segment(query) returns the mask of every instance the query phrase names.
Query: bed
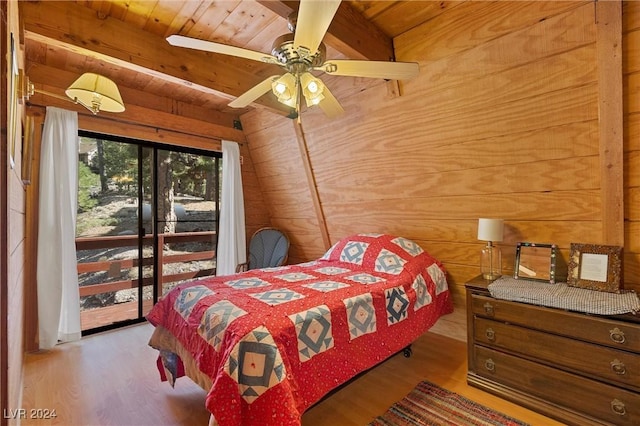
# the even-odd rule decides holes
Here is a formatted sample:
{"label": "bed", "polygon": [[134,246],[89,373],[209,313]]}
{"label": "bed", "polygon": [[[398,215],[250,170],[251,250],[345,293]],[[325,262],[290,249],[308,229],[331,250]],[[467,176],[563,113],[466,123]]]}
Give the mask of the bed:
{"label": "bed", "polygon": [[439,317],[453,310],[445,272],[443,265],[411,240],[387,234],[358,234],[340,240],[319,259],[307,263],[247,271],[236,275],[203,278],[177,286],[156,304],[146,317],[155,328],[149,344],[160,352],[157,363],[161,379],[173,383],[179,377],[186,375],[207,391],[205,405],[212,414],[211,423],[222,425],[300,425],[303,412],[333,389],[405,348],[433,325]]}

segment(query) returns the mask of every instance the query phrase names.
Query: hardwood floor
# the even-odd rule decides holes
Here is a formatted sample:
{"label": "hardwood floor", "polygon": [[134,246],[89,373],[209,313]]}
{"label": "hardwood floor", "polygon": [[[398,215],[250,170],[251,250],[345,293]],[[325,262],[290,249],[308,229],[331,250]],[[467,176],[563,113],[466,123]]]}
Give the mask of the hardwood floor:
{"label": "hardwood floor", "polygon": [[[56,419],[22,419],[21,425],[116,425],[120,426],[167,425],[207,425],[209,414],[204,407],[205,392],[187,378],[178,380],[174,389],[159,380],[156,364],[157,351],[146,345],[153,327],[147,323],[118,330],[85,337],[79,342],[60,345],[50,351],[30,354],[26,357],[23,404],[18,408],[55,410]],[[333,426],[364,425],[383,412],[394,402],[402,398],[421,380],[427,380],[533,425],[561,425],[552,420],[477,389],[466,385],[466,344],[434,333],[426,333],[414,344],[412,358],[406,358],[398,354],[336,391],[306,412],[303,417],[303,426]]]}

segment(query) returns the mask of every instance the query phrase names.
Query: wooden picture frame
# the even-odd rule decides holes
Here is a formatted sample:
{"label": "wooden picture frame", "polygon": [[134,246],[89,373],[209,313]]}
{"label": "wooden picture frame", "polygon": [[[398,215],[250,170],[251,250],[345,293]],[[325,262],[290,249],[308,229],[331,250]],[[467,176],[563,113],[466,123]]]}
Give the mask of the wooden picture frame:
{"label": "wooden picture frame", "polygon": [[546,282],[551,284],[555,284],[556,280],[555,274],[556,270],[557,246],[554,244],[548,244],[525,242],[518,242],[516,248],[516,256],[514,274],[514,279],[521,279]]}
{"label": "wooden picture frame", "polygon": [[623,288],[622,273],[622,247],[617,246],[586,244],[571,243],[567,283],[569,286],[614,293],[620,293]]}

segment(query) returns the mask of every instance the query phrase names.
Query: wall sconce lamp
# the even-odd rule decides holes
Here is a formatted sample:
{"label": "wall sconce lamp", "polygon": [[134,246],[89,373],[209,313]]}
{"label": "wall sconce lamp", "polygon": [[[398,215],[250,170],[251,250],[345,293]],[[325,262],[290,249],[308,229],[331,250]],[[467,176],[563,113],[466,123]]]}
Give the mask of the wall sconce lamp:
{"label": "wall sconce lamp", "polygon": [[100,111],[115,112],[123,112],[125,107],[116,84],[111,80],[101,75],[92,73],[84,73],[65,90],[66,97],[35,88],[34,84],[30,82],[28,76],[24,76],[24,91],[26,100],[35,93],[40,93],[49,96],[73,102],[82,105],[95,115]]}
{"label": "wall sconce lamp", "polygon": [[481,258],[481,272],[484,278],[488,280],[494,280],[502,275],[502,261],[500,248],[493,246],[493,242],[498,242],[503,240],[504,223],[504,219],[498,219],[480,218],[478,224],[478,233],[477,238],[482,241],[486,241],[487,245],[482,249]]}

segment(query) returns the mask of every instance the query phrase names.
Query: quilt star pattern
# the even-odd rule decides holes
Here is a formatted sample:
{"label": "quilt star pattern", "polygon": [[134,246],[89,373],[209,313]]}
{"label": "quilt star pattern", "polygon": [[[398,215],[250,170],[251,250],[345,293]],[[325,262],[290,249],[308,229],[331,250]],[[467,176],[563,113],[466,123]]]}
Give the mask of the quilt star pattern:
{"label": "quilt star pattern", "polygon": [[298,344],[299,360],[304,362],[334,346],[334,342],[331,329],[331,312],[327,306],[320,306],[289,316],[289,318],[295,326]]}
{"label": "quilt star pattern", "polygon": [[400,351],[432,326],[441,315],[451,312],[452,306],[445,270],[443,265],[415,242],[399,236],[371,233],[353,235],[338,241],[319,259],[295,265],[247,271],[236,275],[204,278],[180,284],[163,297],[146,316],[149,322],[171,336],[173,343],[160,344],[158,366],[161,378],[172,381],[185,374],[185,364],[210,379],[211,389],[207,389],[206,406],[220,426],[283,425],[300,425],[302,413],[334,388]]}
{"label": "quilt star pattern", "polygon": [[266,391],[283,380],[286,374],[286,370],[278,348],[273,338],[266,327],[260,326],[247,334],[234,347],[224,366],[224,370],[238,385],[238,391],[244,400],[250,404]]}
{"label": "quilt star pattern", "polygon": [[367,293],[344,300],[349,327],[349,335],[351,340],[366,334],[376,332],[376,321],[375,308],[373,304],[372,294]]}

